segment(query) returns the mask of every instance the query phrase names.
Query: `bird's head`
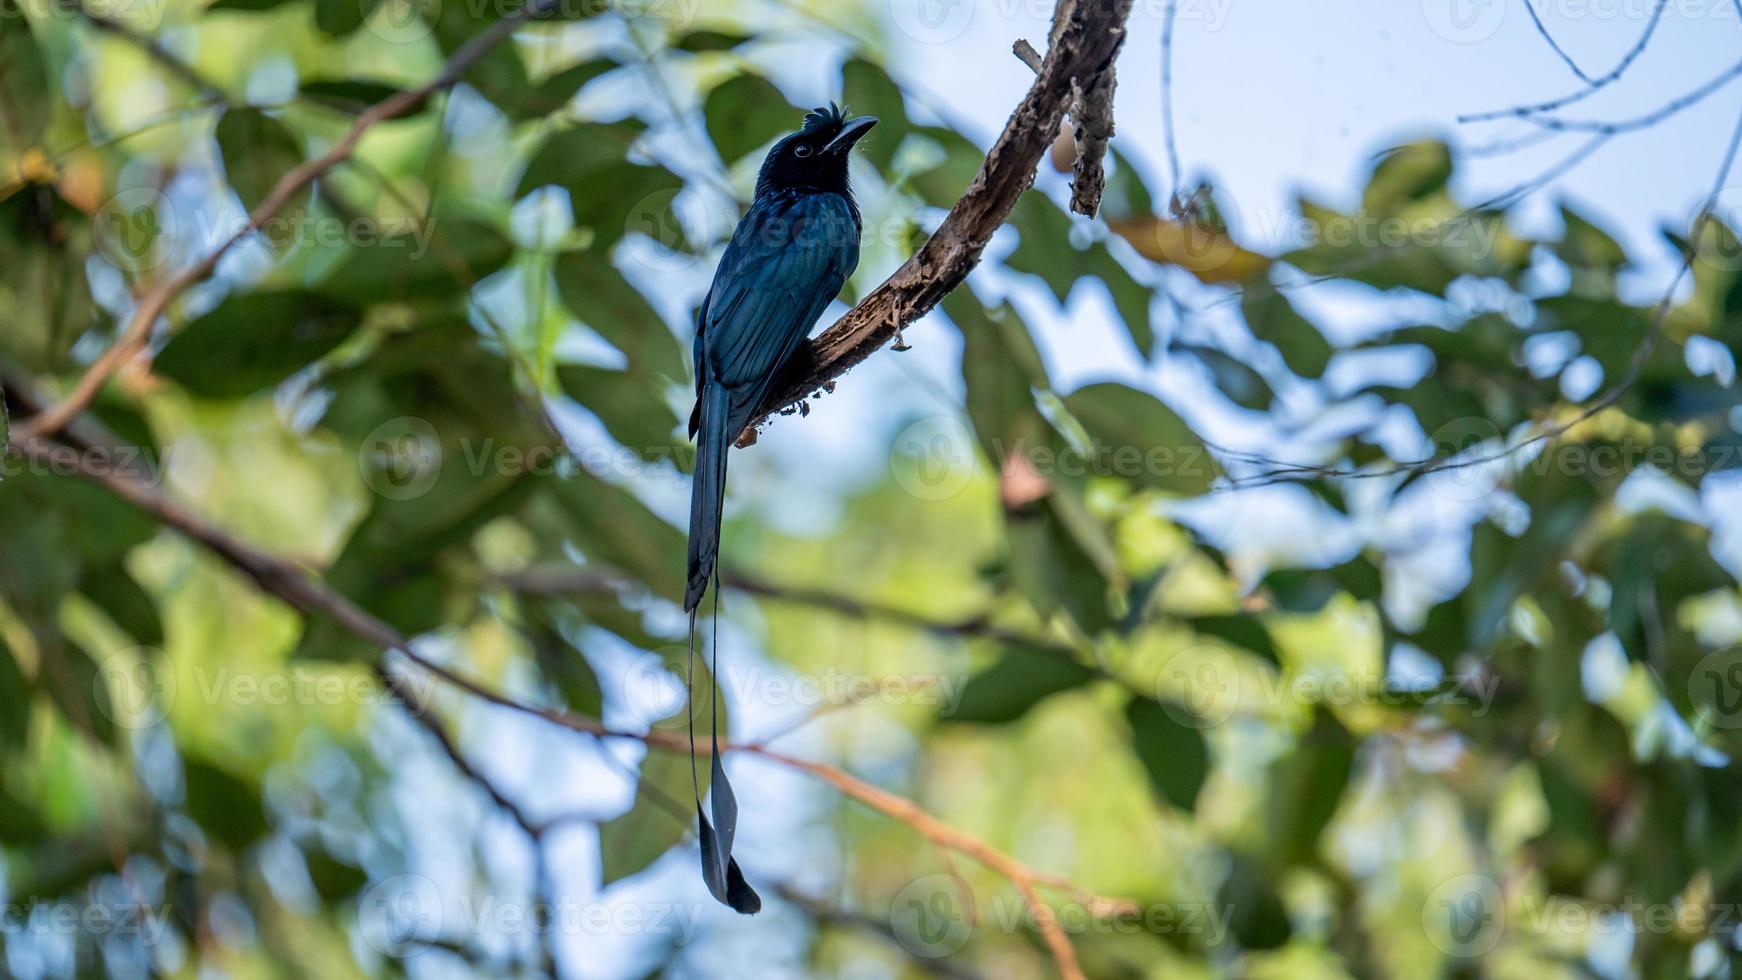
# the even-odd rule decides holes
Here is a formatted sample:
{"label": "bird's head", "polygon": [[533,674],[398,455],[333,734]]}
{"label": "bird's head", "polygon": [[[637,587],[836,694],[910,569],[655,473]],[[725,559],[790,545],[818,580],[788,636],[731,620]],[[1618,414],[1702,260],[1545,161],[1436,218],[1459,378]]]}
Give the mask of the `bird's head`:
{"label": "bird's head", "polygon": [[774,190],[831,191],[844,194],[848,193],[848,158],[851,148],[879,121],[874,116],[860,116],[849,120],[838,106],[832,105],[808,112],[800,130],[781,139],[770,150],[761,169],[757,186],[757,195]]}

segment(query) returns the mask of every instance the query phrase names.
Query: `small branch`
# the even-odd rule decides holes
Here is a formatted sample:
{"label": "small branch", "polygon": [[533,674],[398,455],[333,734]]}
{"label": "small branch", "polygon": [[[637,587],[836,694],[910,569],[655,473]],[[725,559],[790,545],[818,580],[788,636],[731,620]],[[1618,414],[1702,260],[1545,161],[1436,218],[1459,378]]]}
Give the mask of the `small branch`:
{"label": "small branch", "polygon": [[1169,169],[1169,185],[1170,207],[1176,212],[1183,209],[1181,188],[1185,178],[1180,164],[1175,127],[1173,105],[1174,88],[1172,76],[1175,25],[1177,18],[1177,0],[1168,0],[1164,13],[1161,47],[1161,92],[1163,135]]}
{"label": "small branch", "polygon": [[1558,132],[1585,132],[1603,135],[1613,135],[1651,127],[1703,100],[1726,86],[1742,74],[1742,61],[1738,61],[1705,83],[1664,104],[1651,112],[1623,121],[1569,120],[1535,114],[1523,118],[1542,129]]}
{"label": "small branch", "polygon": [[322,156],[302,163],[286,172],[249,216],[245,224],[197,262],[154,288],[140,300],[127,324],[112,346],[98,356],[62,402],[21,423],[15,436],[21,443],[57,432],[90,403],[113,374],[146,344],[157,320],[182,293],[213,273],[227,251],[266,224],[304,188],[350,157],[364,134],[374,126],[412,110],[435,92],[453,84],[465,70],[514,32],[526,20],[540,14],[554,0],[534,0],[466,42],[452,55],[432,81],[394,93],[361,113],[347,133]]}
{"label": "small branch", "polygon": [[1109,69],[1123,41],[1132,0],[1060,0],[1055,15],[1052,43],[1036,79],[994,143],[968,189],[920,250],[846,315],[803,347],[789,362],[739,439],[754,438],[754,429],[774,413],[787,411],[847,372],[893,339],[901,328],[925,315],[969,275],[989,240],[1033,180],[1037,164],[1054,137],[1072,95],[1072,79],[1091,78]]}
{"label": "small branch", "polygon": [[[1568,62],[1581,79],[1587,81],[1587,87],[1569,95],[1539,103],[1458,116],[1459,123],[1467,123],[1525,116],[1554,111],[1585,100],[1619,79],[1646,48],[1660,21],[1669,0],[1658,0],[1641,35],[1610,72],[1593,79],[1588,78],[1567,58]],[[1555,50],[1565,58],[1565,54],[1548,34],[1532,4],[1527,1],[1525,5],[1539,30]],[[1738,5],[1742,8],[1742,0],[1738,0]]]}
{"label": "small branch", "polygon": [[[1594,88],[1597,84],[1596,80],[1586,73],[1560,44],[1549,30],[1536,7],[1534,0],[1524,0],[1523,4],[1536,29],[1550,48],[1567,66],[1579,80]],[[1668,0],[1660,0],[1659,12],[1663,5]],[[1655,22],[1655,15],[1652,24],[1647,29],[1648,34]]]}

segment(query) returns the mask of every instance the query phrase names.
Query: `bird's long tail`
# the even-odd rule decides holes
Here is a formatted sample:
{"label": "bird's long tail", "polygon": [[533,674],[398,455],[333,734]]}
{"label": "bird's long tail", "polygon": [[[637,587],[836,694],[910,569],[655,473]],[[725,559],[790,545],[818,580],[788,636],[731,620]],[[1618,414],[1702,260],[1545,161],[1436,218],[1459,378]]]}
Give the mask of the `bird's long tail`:
{"label": "bird's long tail", "polygon": [[[702,806],[695,744],[694,671],[698,608],[716,569],[729,441],[729,393],[722,385],[704,384],[698,407],[697,456],[693,489],[685,609],[690,613],[688,683],[691,694],[687,707],[691,766],[704,880],[713,897],[744,915],[760,911],[761,899],[749,885],[732,854],[737,818],[737,802],[722,763],[717,720],[718,684],[718,637],[715,633],[709,717],[711,745],[711,821]],[[716,587],[714,617],[717,630],[719,593]]]}
{"label": "bird's long tail", "polygon": [[684,608],[694,615],[714,573],[721,530],[727,454],[730,447],[730,436],[727,432],[730,403],[729,391],[722,385],[709,383],[703,385],[698,397],[697,449],[688,544],[688,577]]}

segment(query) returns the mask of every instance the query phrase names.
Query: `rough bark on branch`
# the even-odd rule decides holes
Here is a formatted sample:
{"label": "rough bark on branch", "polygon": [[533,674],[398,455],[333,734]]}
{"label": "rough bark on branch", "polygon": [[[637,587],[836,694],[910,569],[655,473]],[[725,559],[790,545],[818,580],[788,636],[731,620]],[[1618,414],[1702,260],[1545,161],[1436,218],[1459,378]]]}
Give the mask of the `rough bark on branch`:
{"label": "rough bark on branch", "polygon": [[992,236],[1033,181],[1038,162],[1058,131],[1060,120],[1074,97],[1073,83],[1108,73],[1124,39],[1131,0],[1061,0],[1056,10],[1051,43],[1034,82],[996,140],[966,192],[919,251],[855,307],[794,355],[739,440],[754,440],[754,429],[772,414],[786,410],[828,385],[892,340],[901,328],[927,313],[968,276]]}

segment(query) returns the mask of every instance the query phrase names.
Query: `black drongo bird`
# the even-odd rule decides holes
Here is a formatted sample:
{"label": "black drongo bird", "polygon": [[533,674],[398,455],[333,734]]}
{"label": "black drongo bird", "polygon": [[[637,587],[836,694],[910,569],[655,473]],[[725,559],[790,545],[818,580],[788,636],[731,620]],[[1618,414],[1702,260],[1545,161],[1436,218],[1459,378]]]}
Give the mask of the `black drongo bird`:
{"label": "black drongo bird", "polygon": [[[858,264],[861,219],[848,183],[848,152],[878,120],[870,115],[849,119],[834,105],[809,112],[800,130],[777,141],[762,164],[752,205],[737,226],[699,311],[694,348],[697,402],[688,427],[697,444],[688,551],[688,580],[684,607],[690,615],[692,673],[696,610],[716,571],[728,448],[748,423],[770,385]],[[762,903],[731,856],[738,807],[716,750],[712,756],[712,824],[702,811],[694,752],[694,708],[689,711],[692,777],[698,783],[696,795],[704,879],[715,898],[742,913],[758,912]],[[717,719],[711,723],[717,745]]]}

